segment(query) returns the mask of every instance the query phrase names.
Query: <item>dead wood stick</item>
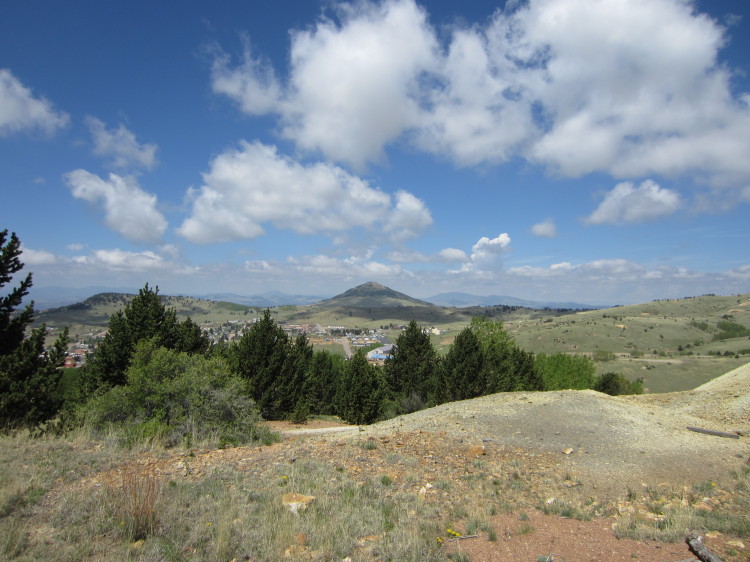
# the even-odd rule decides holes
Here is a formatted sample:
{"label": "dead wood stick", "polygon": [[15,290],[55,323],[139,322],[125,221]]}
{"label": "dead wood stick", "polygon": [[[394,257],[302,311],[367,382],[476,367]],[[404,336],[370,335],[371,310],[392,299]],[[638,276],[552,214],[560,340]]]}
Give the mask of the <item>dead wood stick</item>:
{"label": "dead wood stick", "polygon": [[715,430],[708,429],[692,426],[687,426],[687,429],[691,431],[727,438],[739,439],[739,435],[735,433],[726,432]]}
{"label": "dead wood stick", "polygon": [[461,536],[455,537],[447,540],[450,542],[467,539],[476,538],[480,536],[475,534],[476,535]]}
{"label": "dead wood stick", "polygon": [[686,536],[686,541],[689,546],[691,551],[703,562],[722,562],[722,560],[716,555],[711,552],[702,542],[702,537],[693,533],[691,533]]}

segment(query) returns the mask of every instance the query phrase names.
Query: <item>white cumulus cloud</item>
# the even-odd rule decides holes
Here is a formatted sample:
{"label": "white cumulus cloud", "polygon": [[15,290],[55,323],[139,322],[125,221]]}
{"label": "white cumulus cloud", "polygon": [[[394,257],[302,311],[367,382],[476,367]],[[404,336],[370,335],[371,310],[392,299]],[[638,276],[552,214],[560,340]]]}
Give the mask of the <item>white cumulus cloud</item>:
{"label": "white cumulus cloud", "polygon": [[623,182],[618,184],[608,193],[595,211],[583,221],[587,224],[617,224],[636,223],[648,221],[673,214],[683,205],[679,193],[673,190],[662,188],[652,180],[646,180],[636,187],[632,182]]}
{"label": "white cumulus cloud", "polygon": [[74,197],[84,200],[93,205],[101,205],[104,210],[106,225],[129,240],[145,242],[159,242],[167,227],[167,221],[157,209],[157,197],[141,189],[134,177],[123,177],[113,173],[105,180],[83,169],[79,169],[68,173],[64,177]]}
{"label": "white cumulus cloud", "polygon": [[251,115],[258,115],[279,110],[281,102],[282,90],[271,64],[253,56],[248,40],[245,40],[243,60],[240,65],[233,67],[229,56],[223,52],[219,52],[213,62],[211,72],[211,81],[212,89],[215,93],[224,94],[238,103],[242,111]]}
{"label": "white cumulus cloud", "polygon": [[[492,268],[493,264],[497,261],[497,257],[505,251],[510,246],[511,240],[510,236],[506,233],[502,233],[492,239],[488,237],[481,237],[472,247],[472,252],[470,256],[466,256],[460,268],[456,270],[450,270],[449,274],[470,273],[475,276],[482,276],[486,277],[492,274],[487,268]],[[457,250],[449,249],[450,253],[458,257]]]}
{"label": "white cumulus cloud", "polygon": [[507,233],[503,233],[492,239],[487,238],[489,237],[482,237],[476,242],[472,248],[472,259],[475,260],[488,255],[494,255],[500,253],[511,244],[511,238]]}
{"label": "white cumulus cloud", "polygon": [[420,75],[434,65],[435,35],[426,22],[426,14],[413,2],[388,1],[378,4],[366,2],[338,6],[339,24],[330,19],[321,19],[312,28],[291,33],[291,69],[287,88],[282,93],[272,70],[246,49],[242,64],[232,68],[223,54],[214,63],[213,88],[238,102],[245,112],[252,114],[271,111],[281,113],[284,136],[293,139],[303,149],[321,152],[334,159],[361,168],[367,161],[382,158],[384,146],[398,137],[406,130],[416,125],[420,109],[418,100]]}
{"label": "white cumulus cloud", "polygon": [[256,142],[250,143],[242,141],[238,148],[225,151],[211,162],[210,170],[203,175],[204,185],[189,194],[192,199],[192,212],[177,231],[193,243],[208,243],[239,239],[250,239],[263,235],[265,223],[302,234],[343,232],[360,227],[372,228],[378,225],[394,240],[401,241],[417,235],[433,221],[423,201],[404,191],[397,192],[394,197],[370,186],[367,182],[336,166],[321,162],[304,165],[278,153],[275,147]]}
{"label": "white cumulus cloud", "polygon": [[348,278],[381,279],[399,277],[410,274],[399,265],[389,264],[355,256],[347,258],[339,258],[322,255],[316,255],[297,258],[288,258],[286,266],[290,272],[303,274],[337,278]]}
{"label": "white cumulus cloud", "polygon": [[56,111],[49,101],[41,97],[37,97],[13,75],[9,69],[0,69],[0,136],[7,136],[17,132],[38,130],[50,135],[69,124],[69,117],[65,112]]}
{"label": "white cumulus cloud", "polygon": [[532,234],[539,237],[554,238],[557,236],[557,229],[555,224],[552,219],[548,219],[532,226]]}
{"label": "white cumulus cloud", "polygon": [[80,264],[103,266],[110,270],[140,271],[155,270],[163,269],[164,261],[163,257],[152,251],[134,252],[117,249],[102,249],[92,251],[89,256],[78,256],[73,259]]}
{"label": "white cumulus cloud", "polygon": [[150,143],[142,144],[137,141],[135,135],[122,124],[117,128],[108,130],[102,121],[93,117],[87,117],[86,122],[94,143],[94,153],[103,157],[112,158],[112,164],[118,168],[127,168],[133,166],[151,169],[157,164],[156,156],[157,146]]}

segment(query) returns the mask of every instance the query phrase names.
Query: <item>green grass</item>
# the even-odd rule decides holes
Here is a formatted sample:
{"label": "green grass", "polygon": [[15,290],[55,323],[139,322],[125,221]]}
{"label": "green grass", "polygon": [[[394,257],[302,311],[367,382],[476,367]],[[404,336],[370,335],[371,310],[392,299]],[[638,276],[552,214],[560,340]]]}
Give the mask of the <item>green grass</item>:
{"label": "green grass", "polygon": [[693,389],[750,361],[750,357],[733,358],[695,357],[675,357],[671,358],[638,359],[622,358],[617,360],[596,364],[596,374],[600,375],[610,371],[620,373],[632,380],[643,378],[645,387],[649,393],[673,392]]}

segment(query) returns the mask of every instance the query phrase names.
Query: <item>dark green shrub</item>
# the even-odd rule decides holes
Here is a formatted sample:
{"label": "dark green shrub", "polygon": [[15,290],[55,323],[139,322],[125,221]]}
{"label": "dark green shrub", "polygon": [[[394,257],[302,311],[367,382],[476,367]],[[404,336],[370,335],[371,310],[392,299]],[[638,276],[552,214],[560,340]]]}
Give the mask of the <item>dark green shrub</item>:
{"label": "dark green shrub", "polygon": [[304,424],[307,422],[310,415],[310,408],[306,400],[300,400],[297,404],[294,409],[290,414],[289,419],[292,423],[297,424]]}
{"label": "dark green shrub", "polygon": [[83,408],[83,418],[96,430],[121,430],[123,443],[130,446],[140,442],[163,441],[168,447],[183,442],[217,439],[224,445],[236,445],[259,439],[264,441],[268,437],[256,423],[261,420],[257,409],[248,395],[245,381],[231,373],[225,361],[219,358],[207,358],[158,347],[155,341],[144,341],[137,346],[132,363],[126,373],[127,382],[91,399]]}
{"label": "dark green shrub", "polygon": [[541,373],[544,380],[544,386],[546,390],[559,390],[570,389],[579,390],[592,388],[595,381],[595,366],[592,360],[583,355],[572,355],[559,353],[547,354],[541,353],[536,355],[535,362],[537,370]]}
{"label": "dark green shrub", "polygon": [[643,379],[638,379],[635,381],[631,381],[619,373],[608,372],[597,378],[593,386],[594,390],[614,396],[632,394],[643,394]]}
{"label": "dark green shrub", "polygon": [[719,329],[719,333],[715,334],[712,341],[717,341],[740,337],[744,337],[750,335],[750,329],[749,329],[743,325],[733,322],[727,321],[721,321],[717,323],[717,328]]}

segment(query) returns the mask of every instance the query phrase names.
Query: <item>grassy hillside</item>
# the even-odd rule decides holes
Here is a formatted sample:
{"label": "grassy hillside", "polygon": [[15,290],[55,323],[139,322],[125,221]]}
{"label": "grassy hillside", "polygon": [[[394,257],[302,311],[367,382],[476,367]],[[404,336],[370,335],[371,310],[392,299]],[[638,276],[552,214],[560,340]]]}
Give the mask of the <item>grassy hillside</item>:
{"label": "grassy hillside", "polygon": [[[562,317],[537,319],[521,322],[510,322],[505,325],[522,348],[536,352],[586,353],[596,360],[598,374],[610,371],[620,372],[632,379],[643,377],[646,386],[652,393],[690,389],[747,362],[750,351],[750,294],[729,296],[705,296],[654,302],[578,313]],[[726,326],[739,328],[734,332],[723,330]]]}
{"label": "grassy hillside", "polygon": [[[35,326],[45,323],[48,327],[57,329],[68,326],[73,337],[105,329],[112,314],[124,308],[134,295],[118,293],[102,293],[93,296],[80,303],[46,310],[37,314],[34,322]],[[241,319],[260,315],[260,309],[227,302],[221,302],[178,296],[160,296],[166,307],[175,309],[179,318],[190,317],[199,324],[206,322],[224,322],[234,319]]]}

